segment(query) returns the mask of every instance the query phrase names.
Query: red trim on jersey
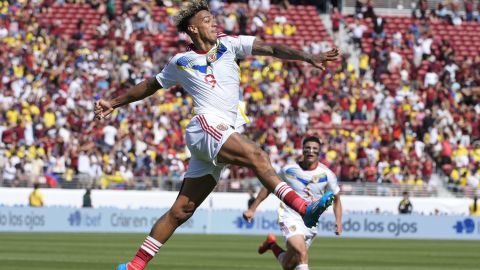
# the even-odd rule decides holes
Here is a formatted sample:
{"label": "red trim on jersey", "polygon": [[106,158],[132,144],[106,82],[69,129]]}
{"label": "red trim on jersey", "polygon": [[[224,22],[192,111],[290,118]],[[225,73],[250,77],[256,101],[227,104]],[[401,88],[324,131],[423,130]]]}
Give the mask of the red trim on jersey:
{"label": "red trim on jersey", "polygon": [[[207,51],[198,50],[193,43],[192,43],[187,46],[187,51],[192,51],[198,54],[206,54],[209,52]],[[229,36],[236,38],[238,38],[238,36],[232,35],[228,35],[222,32],[218,32],[217,34],[217,38],[219,38]]]}
{"label": "red trim on jersey", "polygon": [[203,115],[199,115],[198,119],[203,130],[207,132],[207,134],[208,134],[218,141],[220,141],[222,136],[219,132],[212,127],[208,125],[208,124],[206,120]]}
{"label": "red trim on jersey", "polygon": [[189,46],[188,44],[187,51],[192,51],[198,54],[207,54],[208,52],[209,51],[204,51],[196,49],[195,45],[192,42]]}
{"label": "red trim on jersey", "polygon": [[308,171],[312,171],[316,170],[319,166],[320,162],[318,160],[315,165],[315,163],[311,164],[314,165],[314,168],[311,168],[311,167],[304,169],[301,165],[300,168],[301,166],[303,170]]}
{"label": "red trim on jersey", "polygon": [[229,35],[222,32],[218,32],[220,33],[217,33],[217,38],[229,36],[236,38],[238,38],[238,36],[234,35]]}

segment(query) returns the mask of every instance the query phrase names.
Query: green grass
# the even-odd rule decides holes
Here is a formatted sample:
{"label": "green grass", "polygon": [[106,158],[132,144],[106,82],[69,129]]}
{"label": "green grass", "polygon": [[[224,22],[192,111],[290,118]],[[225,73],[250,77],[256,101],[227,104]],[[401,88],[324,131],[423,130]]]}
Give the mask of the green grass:
{"label": "green grass", "polygon": [[[381,270],[466,269],[479,269],[480,245],[479,241],[446,241],[355,239],[335,238],[317,238],[310,250],[310,270],[316,269]],[[131,234],[88,234],[0,233],[0,270],[50,270],[54,269],[69,270],[73,269],[84,270],[114,270],[116,264],[132,257],[145,235]],[[236,269],[281,269],[271,253],[260,256],[256,252],[257,245],[265,238],[257,236],[176,235],[162,249],[147,269],[167,269],[172,270],[211,269],[225,270]]]}

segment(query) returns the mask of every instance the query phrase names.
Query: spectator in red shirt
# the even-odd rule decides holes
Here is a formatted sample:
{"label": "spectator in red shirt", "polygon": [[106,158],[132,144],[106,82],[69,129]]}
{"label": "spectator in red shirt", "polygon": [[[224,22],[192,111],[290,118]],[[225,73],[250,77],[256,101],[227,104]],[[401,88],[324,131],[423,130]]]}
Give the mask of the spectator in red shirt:
{"label": "spectator in red shirt", "polygon": [[[342,19],[342,15],[337,7],[333,7],[331,15],[332,29],[334,40],[337,44],[338,42],[338,41],[340,26]],[[339,45],[338,43],[337,45]]]}
{"label": "spectator in red shirt", "polygon": [[376,164],[374,163],[370,163],[365,169],[365,177],[367,182],[376,182],[377,180],[377,171]]}
{"label": "spectator in red shirt", "polygon": [[450,164],[452,161],[451,156],[452,158],[452,147],[449,140],[450,138],[450,136],[446,133],[444,133],[443,136],[443,140],[441,143],[442,148],[441,153],[441,163],[444,164]]}
{"label": "spectator in red shirt", "polygon": [[422,171],[423,181],[425,182],[429,182],[431,176],[433,172],[433,165],[432,160],[428,157],[426,157],[423,163],[423,167]]}

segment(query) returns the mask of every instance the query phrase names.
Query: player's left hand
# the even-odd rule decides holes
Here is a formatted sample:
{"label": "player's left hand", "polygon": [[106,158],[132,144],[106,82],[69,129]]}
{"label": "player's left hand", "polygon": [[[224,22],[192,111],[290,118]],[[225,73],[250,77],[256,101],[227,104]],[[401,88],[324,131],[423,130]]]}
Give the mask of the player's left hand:
{"label": "player's left hand", "polygon": [[338,223],[336,223],[335,230],[335,234],[337,235],[341,235],[341,234],[343,231],[342,223],[340,222]]}
{"label": "player's left hand", "polygon": [[249,224],[252,220],[254,215],[254,212],[251,210],[247,210],[243,212],[243,218],[249,222]]}
{"label": "player's left hand", "polygon": [[315,55],[313,55],[312,59],[310,59],[309,63],[318,68],[322,70],[325,70],[327,63],[333,61],[337,60],[340,54],[339,49],[335,47],[329,51]]}

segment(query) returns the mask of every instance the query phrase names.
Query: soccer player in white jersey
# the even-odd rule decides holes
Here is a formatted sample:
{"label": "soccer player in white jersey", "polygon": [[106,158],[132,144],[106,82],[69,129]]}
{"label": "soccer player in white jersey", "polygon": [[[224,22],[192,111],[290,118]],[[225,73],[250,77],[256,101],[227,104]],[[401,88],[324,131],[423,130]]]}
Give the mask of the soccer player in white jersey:
{"label": "soccer player in white jersey", "polygon": [[[322,198],[323,195],[330,192],[335,194],[334,205],[334,211],[336,223],[336,234],[340,235],[342,231],[342,207],[339,194],[340,189],[337,183],[337,179],[333,172],[319,162],[319,156],[322,143],[318,138],[313,137],[306,137],[303,142],[303,156],[298,163],[286,165],[282,169],[282,178],[300,195],[305,199],[309,198],[315,200]],[[317,233],[317,227],[306,227],[303,222],[301,216],[283,203],[280,204],[278,221],[282,233],[286,240],[287,250],[283,250],[276,242],[276,238],[274,234],[269,234],[257,251],[261,254],[265,253],[267,250],[271,250],[284,270],[308,270],[308,249]],[[251,222],[255,211],[258,206],[269,194],[268,189],[262,188],[249,209],[243,213],[244,218]]]}
{"label": "soccer player in white jersey", "polygon": [[217,33],[216,20],[209,11],[206,1],[192,0],[178,12],[176,19],[177,30],[188,34],[193,43],[189,51],[175,55],[159,74],[142,82],[128,90],[125,94],[110,100],[98,100],[95,105],[96,119],[102,119],[108,115],[116,108],[145,98],[155,93],[158,89],[180,84],[193,98],[195,116],[191,120],[186,129],[186,144],[192,154],[179,195],[171,208],[156,223],[131,262],[117,266],[118,270],[143,270],[147,264],[178,227],[192,216],[194,212],[214,188],[225,164],[233,164],[251,168],[265,187],[276,194],[283,202],[301,214],[306,225],[311,227],[317,222],[320,215],[328,206],[328,198],[311,203],[303,199],[281,180],[273,168],[266,153],[256,144],[238,133],[236,129],[245,123],[239,108],[240,86],[240,73],[236,60],[249,55],[261,55],[277,57],[281,59],[305,61],[318,68],[324,69],[326,62],[337,60],[339,53],[337,49],[315,55],[292,49],[284,45],[268,44],[253,36],[241,36],[235,37]]}

